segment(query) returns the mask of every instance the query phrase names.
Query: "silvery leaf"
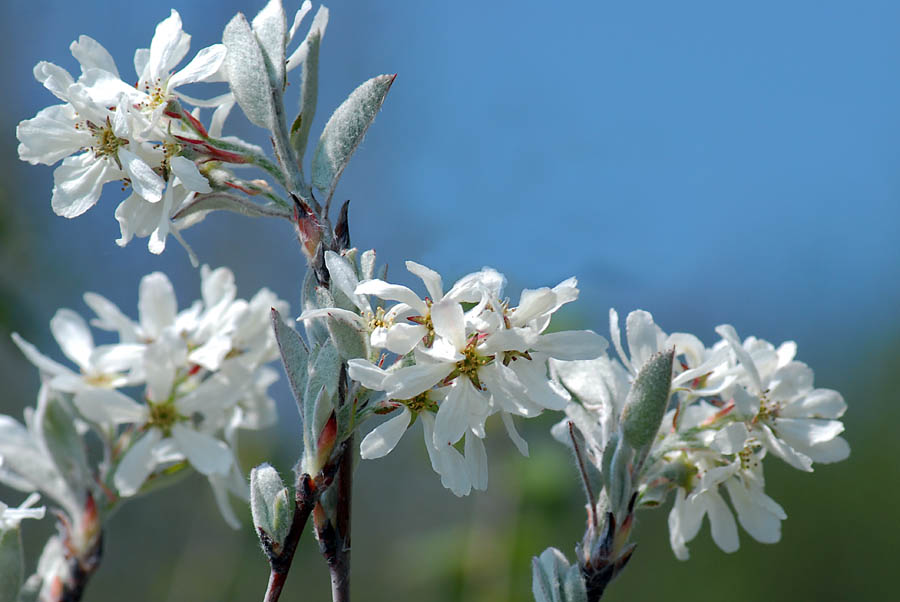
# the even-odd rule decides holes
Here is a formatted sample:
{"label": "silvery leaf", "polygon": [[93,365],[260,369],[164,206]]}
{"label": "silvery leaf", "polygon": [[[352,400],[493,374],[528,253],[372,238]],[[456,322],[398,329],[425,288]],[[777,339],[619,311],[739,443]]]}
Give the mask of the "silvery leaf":
{"label": "silvery leaf", "polygon": [[225,64],[231,89],[239,105],[249,120],[257,126],[270,130],[274,130],[275,120],[275,110],[272,89],[263,52],[245,16],[239,12],[226,26],[223,35],[223,42],[227,49]]}
{"label": "silvery leaf", "polygon": [[365,82],[352,92],[331,116],[324,129],[318,143],[312,162],[312,184],[320,190],[327,192],[327,198],[331,198],[339,178],[354,152],[359,145],[381,106],[396,76],[392,75],[380,75]]}

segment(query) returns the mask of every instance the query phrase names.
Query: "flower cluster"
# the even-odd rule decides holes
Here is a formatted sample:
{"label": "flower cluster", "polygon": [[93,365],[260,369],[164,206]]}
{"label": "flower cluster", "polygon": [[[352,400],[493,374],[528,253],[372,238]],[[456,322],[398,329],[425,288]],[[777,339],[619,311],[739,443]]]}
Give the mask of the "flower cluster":
{"label": "flower cluster", "polygon": [[[406,261],[406,268],[423,281],[428,294],[423,298],[409,288],[376,279],[356,280],[345,258],[328,251],[325,260],[339,290],[352,302],[356,309],[324,308],[305,312],[300,318],[306,320],[326,316],[347,320],[368,335],[370,357],[349,360],[349,375],[367,390],[383,392],[378,413],[400,413],[377,427],[361,443],[362,458],[379,458],[390,452],[416,417],[422,419],[426,445],[434,470],[441,475],[443,485],[459,496],[487,486],[487,462],[483,442],[486,418],[497,413],[522,454],[527,454],[527,445],[516,431],[512,416],[534,417],[544,409],[562,410],[569,402],[568,392],[548,377],[548,359],[573,360],[595,358],[604,352],[608,342],[591,331],[545,332],[555,311],[578,296],[574,277],[554,287],[523,291],[515,308],[502,295],[505,277],[489,267],[463,277],[445,292],[440,274],[422,265]],[[371,308],[369,296],[395,303],[389,307]],[[388,353],[398,358],[386,367]],[[464,439],[462,454],[456,447]]]}
{"label": "flower cluster", "polygon": [[[260,429],[276,422],[274,402],[265,392],[278,373],[264,365],[278,356],[268,319],[272,307],[286,309],[286,304],[265,288],[248,301],[237,298],[233,274],[226,267],[213,270],[202,266],[202,298],[179,313],[173,288],[167,277],[159,272],[145,276],[140,283],[138,321],[133,321],[107,299],[89,292],[84,299],[95,313],[94,326],[118,334],[119,342],[97,346],[87,323],[78,313],[63,308],[51,319],[50,328],[63,353],[79,368],[75,371],[47,357],[15,333],[12,337],[28,359],[40,369],[45,391],[68,398],[73,415],[86,428],[93,428],[104,442],[108,458],[100,476],[109,495],[131,496],[139,492],[148,480],[186,462],[208,477],[227,521],[235,527],[239,524],[226,500],[226,490],[246,499],[247,484],[234,459],[236,429]],[[138,387],[141,392],[137,401],[124,391]],[[33,488],[45,487],[39,481]]]}
{"label": "flower cluster", "polygon": [[790,341],[778,346],[752,336],[741,342],[732,326],[722,325],[715,330],[723,338],[709,348],[693,335],[682,333],[666,335],[645,311],[634,311],[626,319],[626,335],[630,356],[623,349],[616,311],[610,310],[610,329],[619,359],[604,357],[585,362],[551,362],[554,374],[579,402],[566,407],[568,418],[554,428],[555,437],[569,443],[569,422],[579,429],[594,464],[601,469],[605,450],[615,439],[633,381],[653,354],[674,349],[675,359],[671,379],[673,398],[647,455],[631,476],[637,505],[655,506],[675,491],[675,502],[669,516],[670,542],[677,558],[688,559],[687,543],[697,535],[704,516],[708,516],[714,542],[727,553],[739,549],[736,521],[722,494],[726,491],[741,526],[756,540],[770,544],[780,539],[780,522],[787,517],[782,507],[765,493],[762,460],[770,452],[801,471],[812,471],[813,462],[828,463],[845,459],[850,454],[847,442],[838,435],[845,429],[839,419],[847,407],[839,392],[813,387],[813,372],[807,365],[795,360],[796,344]]}
{"label": "flower cluster", "polygon": [[[206,212],[197,212],[173,222],[172,218],[198,195],[218,190],[238,189],[253,195],[268,189],[266,184],[244,183],[222,165],[248,163],[247,153],[263,155],[259,148],[233,137],[222,137],[223,124],[236,102],[230,90],[208,100],[186,96],[180,88],[195,83],[227,82],[226,47],[219,43],[200,50],[185,66],[178,66],[188,54],[191,36],[183,31],[179,12],[172,10],[170,16],[158,24],[149,47],[135,50],[136,85],[124,81],[113,58],[98,41],[83,35],[69,46],[82,71],[76,80],[66,69],[45,61],[34,67],[34,75],[61,103],[44,109],[17,126],[18,156],[29,163],[51,165],[63,160],[54,173],[52,208],[56,214],[72,219],[84,213],[98,201],[105,183],[120,180],[132,193],[116,209],[115,216],[121,228],[118,244],[124,247],[134,236],[149,237],[148,248],[153,253],[162,253],[169,232],[184,244],[179,231],[201,220]],[[286,42],[290,42],[304,16],[312,9],[308,0],[298,12]],[[289,70],[301,64],[307,45],[301,44],[286,66]],[[327,23],[327,10],[321,9],[313,25],[321,36]],[[200,108],[213,109],[208,129],[198,119]],[[196,108],[191,113],[182,108],[185,103]]]}

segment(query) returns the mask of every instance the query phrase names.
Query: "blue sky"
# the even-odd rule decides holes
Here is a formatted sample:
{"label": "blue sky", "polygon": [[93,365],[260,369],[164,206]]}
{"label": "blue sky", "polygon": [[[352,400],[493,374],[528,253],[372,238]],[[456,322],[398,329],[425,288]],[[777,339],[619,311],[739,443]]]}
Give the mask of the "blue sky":
{"label": "blue sky", "polygon": [[[396,278],[409,283],[401,262],[409,258],[439,269],[448,280],[488,264],[508,274],[514,299],[522,286],[550,285],[575,274],[584,291],[578,315],[605,334],[607,308],[651,310],[666,331],[691,330],[712,343],[714,324],[732,322],[741,334],[800,341],[800,359],[817,358],[834,336],[897,334],[900,276],[900,77],[900,4],[893,2],[688,2],[480,3],[331,1],[331,19],[323,48],[319,108],[313,136],[348,92],[367,77],[386,72],[399,74],[382,112],[346,172],[336,196],[351,199],[354,244],[376,247]],[[141,239],[119,250],[113,212],[122,194],[111,184],[97,206],[71,223],[50,211],[51,169],[12,162],[32,226],[46,237],[46,250],[71,262],[64,272],[74,287],[42,301],[47,320],[58,305],[85,311],[79,299],[82,288],[107,294],[133,313],[138,279],[150,270],[166,270],[183,289],[184,305],[198,288],[197,277],[173,240],[162,257],[149,256]],[[36,61],[49,60],[76,71],[67,44],[84,32],[107,46],[127,78],[134,48],[148,45],[156,23],[168,15],[169,5],[35,1],[3,5],[4,69],[8,155],[12,154],[14,124],[55,101],[29,74]],[[287,226],[214,215],[185,234],[207,263],[233,265],[244,297],[267,285],[295,303],[302,263]],[[192,52],[219,40],[225,23],[237,9],[252,15],[263,4],[203,1],[175,4],[193,38]],[[258,130],[239,119],[231,119],[232,132],[265,143]],[[40,290],[39,274],[24,286]]]}

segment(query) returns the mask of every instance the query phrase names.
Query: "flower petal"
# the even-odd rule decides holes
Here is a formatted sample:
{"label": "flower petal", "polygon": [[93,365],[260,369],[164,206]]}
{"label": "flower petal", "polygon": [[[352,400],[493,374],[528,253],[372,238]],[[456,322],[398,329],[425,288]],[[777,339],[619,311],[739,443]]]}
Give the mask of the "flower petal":
{"label": "flower petal", "polygon": [[431,315],[434,328],[435,334],[449,341],[458,352],[465,347],[466,343],[465,320],[463,308],[459,303],[451,300],[443,300],[433,304],[431,308]]}
{"label": "flower petal", "polygon": [[177,443],[180,450],[184,453],[188,460],[200,473],[205,475],[216,474],[224,475],[228,473],[234,459],[231,449],[223,441],[192,429],[179,423],[172,426],[172,436]]}
{"label": "flower petal", "polygon": [[154,272],[142,278],[139,289],[139,321],[145,335],[154,338],[158,337],[166,327],[174,324],[177,311],[177,303],[173,286],[167,276],[160,272]]}
{"label": "flower petal", "polygon": [[385,389],[389,397],[396,399],[409,399],[433,387],[451,373],[456,366],[452,363],[437,363],[435,364],[419,364],[402,368],[392,373],[384,379],[382,385]]}
{"label": "flower petal", "polygon": [[607,340],[603,337],[590,330],[578,330],[574,331],[565,331],[542,335],[537,339],[533,349],[547,353],[551,357],[562,360],[587,360],[594,359],[604,354],[608,346]]}
{"label": "flower petal", "polygon": [[160,440],[162,435],[159,429],[152,428],[129,448],[120,462],[114,475],[113,482],[120,495],[125,496],[131,496],[137,493],[152,471],[155,465],[155,461],[153,457],[153,448]]}
{"label": "flower petal", "polygon": [[131,398],[115,390],[109,389],[90,388],[78,392],[75,396],[73,402],[80,413],[87,419],[100,424],[136,424],[140,426],[147,421],[149,414],[148,408],[138,403]]}
{"label": "flower petal", "polygon": [[487,457],[484,445],[480,437],[474,436],[471,432],[466,435],[464,451],[469,477],[473,488],[482,491],[486,490],[488,483],[488,474]]}
{"label": "flower petal", "polygon": [[406,261],[405,264],[408,271],[417,276],[423,281],[430,296],[433,301],[438,301],[443,298],[443,294],[442,279],[439,273],[421,264],[411,261]]}
{"label": "flower petal", "polygon": [[390,284],[381,280],[376,279],[363,281],[356,287],[354,292],[357,294],[374,295],[384,300],[403,302],[413,308],[418,314],[423,316],[428,313],[428,309],[425,303],[410,288],[403,286]]}
{"label": "flower petal", "polygon": [[400,414],[383,423],[371,431],[362,441],[360,445],[360,454],[363,459],[376,459],[384,456],[392,451],[408,428],[413,416],[407,407],[403,405]]}

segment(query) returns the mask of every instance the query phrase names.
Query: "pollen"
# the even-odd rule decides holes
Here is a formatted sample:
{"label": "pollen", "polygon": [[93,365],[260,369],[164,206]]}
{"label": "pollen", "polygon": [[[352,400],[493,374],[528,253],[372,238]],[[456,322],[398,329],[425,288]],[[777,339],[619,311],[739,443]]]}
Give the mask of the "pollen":
{"label": "pollen", "polygon": [[402,400],[394,400],[405,405],[412,413],[417,414],[423,411],[437,412],[438,408],[438,404],[430,398],[429,391],[426,391],[410,399]]}
{"label": "pollen", "polygon": [[466,376],[472,383],[476,389],[484,390],[484,386],[481,383],[478,374],[480,368],[489,364],[494,360],[494,356],[482,356],[476,349],[479,338],[477,335],[472,337],[462,352],[464,357],[457,364],[455,369],[448,378],[449,381],[459,375]]}
{"label": "pollen", "polygon": [[367,327],[370,332],[380,327],[389,328],[393,325],[393,319],[386,316],[386,313],[383,307],[379,307],[373,312],[366,312],[365,316]]}
{"label": "pollen", "polygon": [[764,421],[768,419],[772,419],[777,418],[780,412],[782,405],[780,402],[771,400],[769,397],[769,390],[765,390],[760,396],[760,408],[755,421]]}
{"label": "pollen", "polygon": [[149,109],[154,109],[166,103],[167,98],[166,88],[158,77],[152,84],[149,82],[145,83],[143,87],[143,92],[146,93],[149,99],[141,103],[141,107]]}
{"label": "pollen", "polygon": [[76,129],[86,128],[93,135],[94,143],[89,147],[96,158],[110,157],[118,163],[118,159],[117,155],[119,148],[129,143],[128,139],[118,137],[115,133],[108,115],[103,125],[98,125],[87,119],[83,124],[76,124]]}
{"label": "pollen", "polygon": [[165,402],[157,403],[149,402],[150,415],[147,425],[159,428],[168,437],[171,433],[171,429],[174,424],[181,421],[187,420],[187,418],[179,415],[173,402]]}

